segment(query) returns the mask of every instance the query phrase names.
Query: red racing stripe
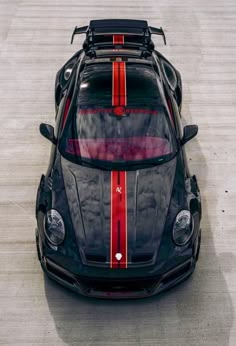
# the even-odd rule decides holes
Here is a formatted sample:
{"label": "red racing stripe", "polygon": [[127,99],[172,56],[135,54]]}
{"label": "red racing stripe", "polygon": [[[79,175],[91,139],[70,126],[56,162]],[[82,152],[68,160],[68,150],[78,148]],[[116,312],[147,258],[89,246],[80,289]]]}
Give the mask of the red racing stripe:
{"label": "red racing stripe", "polygon": [[124,35],[113,35],[113,44],[116,45],[124,45]]}
{"label": "red racing stripe", "polygon": [[118,106],[119,104],[119,92],[120,94],[119,87],[119,62],[113,62],[112,65],[112,106]]}
{"label": "red racing stripe", "polygon": [[[111,224],[110,247],[110,268],[127,268],[127,199],[126,176],[126,171],[111,171]],[[127,102],[126,87],[126,67],[125,62],[119,62],[113,62],[112,71],[112,105],[117,107],[122,106],[126,106]]]}
{"label": "red racing stripe", "polygon": [[120,62],[116,61],[112,63],[112,106],[125,106],[127,105],[127,101],[126,80],[126,63],[122,61]]}
{"label": "red racing stripe", "polygon": [[126,86],[126,64],[125,62],[121,62],[119,63],[120,69],[120,93],[119,91],[120,96],[119,105],[122,106],[126,106],[127,104]]}
{"label": "red racing stripe", "polygon": [[112,171],[111,174],[111,227],[110,250],[110,268],[127,268],[127,199],[126,176],[126,171]]}

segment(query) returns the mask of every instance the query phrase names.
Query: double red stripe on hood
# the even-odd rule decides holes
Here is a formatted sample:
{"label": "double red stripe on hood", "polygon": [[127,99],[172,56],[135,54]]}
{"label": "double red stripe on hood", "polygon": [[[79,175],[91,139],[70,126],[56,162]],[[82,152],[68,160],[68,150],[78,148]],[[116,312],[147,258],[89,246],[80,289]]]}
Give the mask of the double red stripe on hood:
{"label": "double red stripe on hood", "polygon": [[[126,171],[112,171],[111,174],[111,227],[110,250],[110,268],[127,268],[127,198],[126,175]],[[122,256],[119,261],[116,256],[121,256]]]}
{"label": "double red stripe on hood", "polygon": [[116,61],[112,63],[112,106],[126,106],[127,104],[126,80],[126,63],[122,61],[121,62],[117,61]]}

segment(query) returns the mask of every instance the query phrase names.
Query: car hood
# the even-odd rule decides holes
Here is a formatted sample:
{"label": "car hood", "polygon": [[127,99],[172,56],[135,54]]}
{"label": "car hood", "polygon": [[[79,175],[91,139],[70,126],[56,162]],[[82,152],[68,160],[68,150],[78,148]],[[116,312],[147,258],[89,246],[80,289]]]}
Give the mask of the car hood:
{"label": "car hood", "polygon": [[[86,265],[109,266],[111,262],[112,212],[112,192],[114,181],[112,183],[112,172],[78,165],[68,161],[62,157],[61,163],[65,187],[71,218],[82,260]],[[125,206],[127,241],[126,247],[127,255],[127,266],[148,265],[154,262],[159,248],[166,221],[167,214],[171,198],[176,168],[176,157],[169,162],[149,168],[125,172],[126,180],[126,202]]]}

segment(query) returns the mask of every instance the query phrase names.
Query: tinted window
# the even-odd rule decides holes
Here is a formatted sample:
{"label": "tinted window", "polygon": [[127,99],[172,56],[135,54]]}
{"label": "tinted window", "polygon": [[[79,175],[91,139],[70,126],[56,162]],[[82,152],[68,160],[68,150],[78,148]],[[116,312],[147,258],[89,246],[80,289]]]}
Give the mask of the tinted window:
{"label": "tinted window", "polygon": [[159,159],[164,161],[175,153],[174,142],[166,113],[162,107],[143,108],[133,108],[129,107],[118,109],[119,113],[117,115],[117,108],[102,108],[95,107],[91,108],[78,106],[77,111],[68,121],[63,134],[60,145],[61,153],[70,160],[77,162],[84,159],[94,161],[104,161],[114,163],[123,163],[128,164],[135,161],[144,162],[151,159]]}

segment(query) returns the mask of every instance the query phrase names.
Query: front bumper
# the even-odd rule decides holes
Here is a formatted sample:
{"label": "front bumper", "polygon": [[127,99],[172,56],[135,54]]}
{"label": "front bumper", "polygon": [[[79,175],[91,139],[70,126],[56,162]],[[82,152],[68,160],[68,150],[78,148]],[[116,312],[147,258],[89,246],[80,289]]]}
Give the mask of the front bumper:
{"label": "front bumper", "polygon": [[55,253],[44,246],[40,236],[36,229],[36,240],[39,260],[44,271],[52,279],[66,287],[82,295],[90,297],[113,299],[124,299],[149,297],[161,292],[169,289],[187,279],[193,272],[195,268],[199,250],[200,238],[198,235],[192,244],[183,251],[177,251],[174,256],[170,257],[167,262],[160,262],[159,266],[149,269],[145,268],[129,269],[125,270],[119,269],[109,271],[109,269],[88,267],[81,264],[73,259],[69,260],[68,256],[63,256]]}
{"label": "front bumper", "polygon": [[82,295],[90,297],[113,299],[143,298],[153,296],[178,284],[187,279],[192,273],[195,267],[195,259],[191,258],[165,273],[159,276],[144,278],[120,279],[98,279],[81,276],[76,275],[63,268],[48,258],[42,256],[41,263],[42,267],[49,277],[66,287]]}

